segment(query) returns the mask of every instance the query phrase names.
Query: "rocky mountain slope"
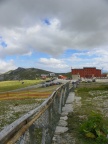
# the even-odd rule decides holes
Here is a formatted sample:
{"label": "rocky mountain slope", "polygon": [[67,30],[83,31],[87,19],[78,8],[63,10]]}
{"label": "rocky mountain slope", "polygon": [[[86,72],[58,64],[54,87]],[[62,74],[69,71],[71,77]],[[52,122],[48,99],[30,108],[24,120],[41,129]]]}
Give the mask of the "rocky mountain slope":
{"label": "rocky mountain slope", "polygon": [[20,67],[14,70],[12,70],[0,75],[0,80],[17,80],[30,79],[33,80],[31,79],[35,79],[41,76],[41,74],[47,74],[52,73],[50,71],[46,71],[41,69],[33,68],[22,68]]}

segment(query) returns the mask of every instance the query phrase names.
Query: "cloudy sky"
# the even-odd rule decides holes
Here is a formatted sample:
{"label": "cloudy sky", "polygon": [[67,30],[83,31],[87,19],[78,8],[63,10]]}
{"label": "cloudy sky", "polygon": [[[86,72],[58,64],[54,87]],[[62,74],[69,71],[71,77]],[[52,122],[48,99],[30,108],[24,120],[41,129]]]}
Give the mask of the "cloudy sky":
{"label": "cloudy sky", "polygon": [[55,72],[68,72],[72,69],[70,68],[95,67],[99,68],[104,71],[108,71],[108,0],[0,0],[0,73],[15,69],[18,67],[30,68],[31,67],[38,68]]}

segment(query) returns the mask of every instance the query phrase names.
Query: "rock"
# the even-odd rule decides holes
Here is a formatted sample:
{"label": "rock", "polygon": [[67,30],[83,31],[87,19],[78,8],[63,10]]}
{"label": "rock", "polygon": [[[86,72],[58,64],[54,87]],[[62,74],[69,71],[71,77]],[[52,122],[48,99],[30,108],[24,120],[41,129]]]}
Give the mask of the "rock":
{"label": "rock", "polygon": [[62,111],[61,116],[67,116],[68,114],[68,112],[63,112]]}
{"label": "rock", "polygon": [[87,116],[85,115],[83,115],[78,117],[82,120],[86,120],[87,118]]}
{"label": "rock", "polygon": [[54,136],[52,140],[55,141],[56,141],[56,137]]}
{"label": "rock", "polygon": [[72,104],[65,104],[65,107],[62,108],[62,111],[66,113],[73,112]]}
{"label": "rock", "polygon": [[60,120],[65,120],[65,121],[69,118],[66,116],[62,117],[60,117]]}
{"label": "rock", "polygon": [[71,92],[68,97],[66,103],[67,104],[71,104],[74,100],[74,94],[75,93]]}
{"label": "rock", "polygon": [[55,132],[56,135],[59,134],[63,133],[68,131],[68,128],[66,127],[57,126]]}
{"label": "rock", "polygon": [[75,144],[75,140],[74,135],[73,137],[71,133],[71,135],[68,133],[63,133],[65,134],[55,135],[53,136],[57,139],[54,141],[53,142],[52,144]]}
{"label": "rock", "polygon": [[59,119],[61,120],[59,121],[58,126],[66,127],[67,126],[67,122],[64,120]]}

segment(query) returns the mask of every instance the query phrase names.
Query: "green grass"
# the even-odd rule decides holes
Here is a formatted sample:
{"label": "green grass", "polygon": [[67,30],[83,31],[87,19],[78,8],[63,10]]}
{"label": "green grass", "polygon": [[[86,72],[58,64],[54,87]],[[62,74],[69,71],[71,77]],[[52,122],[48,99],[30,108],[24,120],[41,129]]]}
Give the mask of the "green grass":
{"label": "green grass", "polygon": [[88,117],[88,119],[83,122],[80,127],[80,132],[84,137],[92,140],[95,141],[96,144],[107,143],[108,143],[108,139],[106,138],[108,133],[107,128],[107,126],[105,124],[105,119],[102,114],[98,113],[93,111]]}
{"label": "green grass", "polygon": [[[40,83],[42,80],[25,80],[21,81],[4,81],[0,82],[0,92],[3,92],[17,89],[22,88],[33,85]],[[23,84],[21,83],[24,82]]]}
{"label": "green grass", "polygon": [[94,83],[88,84],[86,83],[85,85],[81,84],[80,83],[80,87],[76,90],[79,92],[86,92],[100,90],[105,90],[103,91],[108,90],[108,85],[100,84],[96,83],[98,84],[92,84]]}
{"label": "green grass", "polygon": [[43,88],[42,87],[36,88],[31,89],[22,91],[12,92],[11,91],[9,92],[0,93],[0,101],[5,100],[18,100],[21,99],[19,100],[23,99],[21,100],[25,99],[29,98],[27,99],[36,98],[46,98],[50,96],[54,90],[57,90],[55,89],[59,86],[58,85],[54,85],[52,86],[51,86]]}
{"label": "green grass", "polygon": [[[74,144],[107,144],[104,139],[103,137],[99,137],[99,139],[94,139],[86,137],[83,134],[83,132],[81,132],[81,125],[88,120],[92,111],[96,111],[94,112],[101,114],[101,112],[99,108],[103,102],[99,101],[98,105],[96,104],[98,100],[94,101],[94,98],[98,97],[103,96],[103,100],[103,101],[105,100],[105,102],[107,98],[108,100],[108,85],[105,84],[89,83],[84,84],[80,83],[80,85],[75,90],[75,95],[79,97],[81,97],[81,105],[74,104],[74,112],[69,114],[68,117],[68,123],[69,133],[73,135],[74,135],[76,143]],[[106,130],[108,133],[108,117],[105,117],[104,113],[103,112],[103,117],[102,121],[101,126],[103,126],[103,123]],[[103,93],[105,90],[105,94],[104,95],[100,94],[98,96],[98,92],[101,93]],[[95,125],[95,124],[93,121],[92,124],[93,128]],[[93,95],[91,95],[91,92],[93,92]],[[104,96],[106,98],[104,99]]]}
{"label": "green grass", "polygon": [[[1,97],[0,101],[0,130],[2,130],[4,126],[5,126],[11,123],[29,111],[35,108],[43,102],[44,100],[42,96],[44,96],[44,94],[48,94],[48,96],[58,87],[61,85],[55,85],[53,86],[42,88],[42,87],[34,89],[27,91],[19,91],[18,94],[14,95],[13,94],[12,99],[8,98],[8,96],[7,95],[7,99],[3,100]],[[16,81],[6,81],[4,82],[0,82],[0,89],[1,91],[5,91],[15,89],[20,87],[20,84],[22,88],[23,87],[21,83],[22,82]],[[29,85],[33,85],[38,83],[41,81],[33,80],[26,80],[24,84],[27,86]],[[39,94],[38,99],[35,97],[29,96],[32,94]],[[24,94],[27,93],[28,95],[27,97],[23,97],[23,93]],[[17,95],[22,93],[22,96],[20,97]],[[19,99],[17,98],[22,98],[24,99]],[[11,97],[11,94],[10,95]]]}
{"label": "green grass", "polygon": [[[26,108],[30,106],[30,105],[40,105],[43,101],[44,100],[29,99],[25,99],[23,100],[8,100],[0,101],[0,130],[5,126],[12,123],[14,121],[26,113],[31,110],[32,107],[29,109]],[[32,106],[34,107],[36,106]]]}

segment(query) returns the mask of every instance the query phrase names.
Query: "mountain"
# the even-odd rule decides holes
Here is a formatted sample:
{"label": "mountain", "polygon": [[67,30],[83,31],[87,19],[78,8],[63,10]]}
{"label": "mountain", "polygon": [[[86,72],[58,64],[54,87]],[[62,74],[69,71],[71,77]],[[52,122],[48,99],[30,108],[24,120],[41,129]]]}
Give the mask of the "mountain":
{"label": "mountain", "polygon": [[0,80],[24,80],[24,79],[28,80],[32,80],[37,78],[41,76],[41,74],[47,74],[52,73],[52,72],[40,69],[34,68],[24,68],[18,67],[17,69],[9,71],[5,73],[0,75]]}

